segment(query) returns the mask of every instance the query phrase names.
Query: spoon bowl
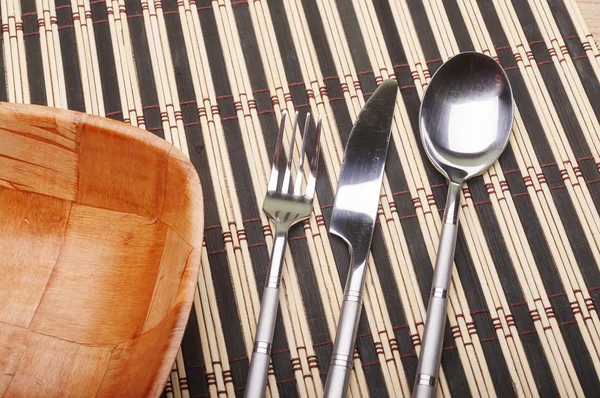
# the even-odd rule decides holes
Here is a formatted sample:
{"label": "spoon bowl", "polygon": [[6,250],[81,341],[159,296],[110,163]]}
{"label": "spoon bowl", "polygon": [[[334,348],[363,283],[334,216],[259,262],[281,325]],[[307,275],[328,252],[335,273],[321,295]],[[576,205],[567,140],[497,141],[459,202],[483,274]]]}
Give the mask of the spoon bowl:
{"label": "spoon bowl", "polygon": [[425,93],[420,112],[420,129],[422,141],[428,156],[437,169],[451,181],[459,184],[472,177],[482,173],[498,158],[507,145],[513,121],[513,104],[511,87],[505,72],[495,60],[483,54],[472,52],[466,52],[455,56],[442,65],[434,75]]}
{"label": "spoon bowl", "polygon": [[484,54],[468,52],[459,54],[444,63],[434,75],[424,95],[420,112],[420,132],[425,151],[433,164],[448,180],[448,191],[429,304],[413,394],[413,398],[434,398],[436,394],[447,309],[447,301],[458,229],[458,216],[461,187],[465,180],[482,173],[496,161],[507,145],[514,117],[512,91],[505,72],[497,62]]}

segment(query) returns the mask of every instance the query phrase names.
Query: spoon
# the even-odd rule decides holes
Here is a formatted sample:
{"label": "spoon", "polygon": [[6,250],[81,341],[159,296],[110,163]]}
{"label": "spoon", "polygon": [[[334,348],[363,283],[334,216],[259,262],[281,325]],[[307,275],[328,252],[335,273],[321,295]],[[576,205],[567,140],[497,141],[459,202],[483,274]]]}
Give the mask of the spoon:
{"label": "spoon", "polygon": [[413,390],[413,398],[435,397],[437,386],[447,309],[447,298],[453,263],[458,227],[458,217],[461,187],[465,181],[484,172],[497,160],[507,145],[513,121],[513,106],[512,91],[505,72],[497,62],[488,56],[474,52],[465,52],[451,58],[441,66],[431,79],[422,101],[419,120],[422,143],[431,162],[448,179],[448,191],[428,310],[416,378]]}

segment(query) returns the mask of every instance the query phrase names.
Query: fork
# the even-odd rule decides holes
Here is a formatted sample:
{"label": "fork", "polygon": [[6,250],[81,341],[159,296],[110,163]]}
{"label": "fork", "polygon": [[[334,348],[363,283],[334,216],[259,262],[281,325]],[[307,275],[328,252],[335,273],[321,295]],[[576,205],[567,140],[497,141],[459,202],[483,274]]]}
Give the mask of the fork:
{"label": "fork", "polygon": [[283,135],[287,112],[283,111],[277,139],[272,168],[265,199],[263,205],[263,209],[268,216],[275,224],[275,237],[268,272],[261,302],[261,306],[245,393],[246,398],[264,397],[279,298],[279,290],[288,233],[290,227],[299,222],[308,219],[313,208],[313,202],[316,186],[316,180],[319,158],[319,140],[321,129],[321,117],[319,117],[316,128],[314,150],[310,165],[310,174],[307,181],[305,193],[301,195],[301,186],[308,133],[311,117],[309,112],[306,116],[298,168],[293,188],[291,184],[291,169],[296,131],[298,123],[298,112],[296,112],[293,124],[292,135],[288,159],[281,186],[279,186],[279,164],[283,139]]}

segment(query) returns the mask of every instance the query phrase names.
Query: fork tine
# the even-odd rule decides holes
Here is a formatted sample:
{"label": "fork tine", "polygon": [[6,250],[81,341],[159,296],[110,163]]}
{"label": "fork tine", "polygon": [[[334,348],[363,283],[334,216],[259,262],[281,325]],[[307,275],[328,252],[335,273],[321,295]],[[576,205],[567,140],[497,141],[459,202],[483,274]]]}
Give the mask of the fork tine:
{"label": "fork tine", "polygon": [[287,111],[283,110],[282,112],[280,125],[278,133],[276,145],[275,149],[271,173],[268,185],[268,191],[275,191],[277,188],[279,169],[278,165],[279,165],[281,149],[282,145],[284,128],[287,115]]}
{"label": "fork tine", "polygon": [[300,193],[302,179],[303,173],[303,165],[305,157],[305,151],[308,134],[308,130],[310,125],[311,117],[310,111],[306,115],[305,123],[303,133],[303,138],[300,153],[300,158],[297,172],[296,177],[294,183],[294,195],[299,195]]}
{"label": "fork tine", "polygon": [[316,180],[318,168],[319,161],[320,145],[320,138],[322,127],[322,118],[320,114],[319,115],[315,135],[315,139],[313,155],[310,166],[310,175],[307,183],[306,196],[309,200],[313,198],[315,193],[316,187]]}
{"label": "fork tine", "polygon": [[281,191],[286,193],[289,192],[290,186],[291,168],[293,156],[293,152],[295,140],[297,125],[299,112],[296,110],[292,131],[292,135],[290,145],[290,149],[288,155],[288,159],[286,167]]}

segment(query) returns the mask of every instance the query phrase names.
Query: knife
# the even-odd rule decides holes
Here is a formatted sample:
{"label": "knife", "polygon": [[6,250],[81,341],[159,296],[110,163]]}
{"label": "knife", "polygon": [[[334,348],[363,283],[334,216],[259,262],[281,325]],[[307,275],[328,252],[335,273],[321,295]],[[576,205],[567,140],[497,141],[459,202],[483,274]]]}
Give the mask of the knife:
{"label": "knife", "polygon": [[324,396],[328,398],[345,397],[352,366],[353,354],[361,310],[366,270],[378,207],[384,170],[390,138],[391,127],[398,88],[396,80],[385,80],[371,96],[362,109],[353,127],[346,146],[332,213],[329,232],[342,238],[348,245],[351,255],[351,262],[345,289],[340,318],[327,378]]}

